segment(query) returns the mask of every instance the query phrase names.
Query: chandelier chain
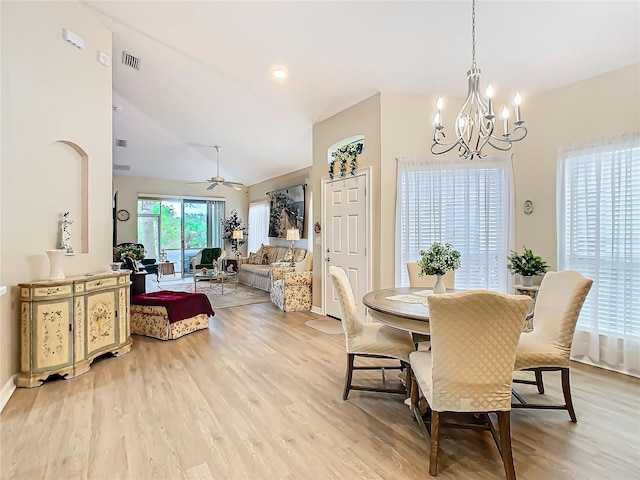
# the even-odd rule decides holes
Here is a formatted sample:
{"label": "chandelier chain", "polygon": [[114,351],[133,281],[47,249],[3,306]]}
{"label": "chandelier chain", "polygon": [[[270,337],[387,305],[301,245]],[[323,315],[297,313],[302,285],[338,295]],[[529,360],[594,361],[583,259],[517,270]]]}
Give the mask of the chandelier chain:
{"label": "chandelier chain", "polygon": [[472,5],[472,67],[473,69],[477,68],[476,61],[476,51],[475,28],[475,0],[473,0]]}

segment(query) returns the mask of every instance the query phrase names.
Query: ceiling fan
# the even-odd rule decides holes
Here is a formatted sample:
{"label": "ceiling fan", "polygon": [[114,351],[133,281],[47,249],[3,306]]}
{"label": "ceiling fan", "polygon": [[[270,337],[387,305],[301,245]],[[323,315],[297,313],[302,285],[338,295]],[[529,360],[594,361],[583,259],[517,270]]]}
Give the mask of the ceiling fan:
{"label": "ceiling fan", "polygon": [[244,185],[242,183],[227,181],[222,177],[220,177],[220,160],[219,155],[222,147],[217,145],[213,146],[217,152],[217,172],[216,176],[204,181],[198,182],[188,182],[191,184],[210,183],[209,187],[207,187],[207,190],[211,190],[219,185],[223,185],[234,189],[240,191]]}

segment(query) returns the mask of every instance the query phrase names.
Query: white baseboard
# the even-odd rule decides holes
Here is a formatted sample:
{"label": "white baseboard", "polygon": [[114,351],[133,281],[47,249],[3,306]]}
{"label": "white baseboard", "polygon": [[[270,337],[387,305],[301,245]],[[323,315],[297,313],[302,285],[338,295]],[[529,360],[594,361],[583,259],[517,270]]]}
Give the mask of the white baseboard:
{"label": "white baseboard", "polygon": [[0,392],[0,412],[3,410],[6,404],[15,390],[16,389],[15,380],[16,375],[12,375],[9,379]]}
{"label": "white baseboard", "polygon": [[320,315],[324,315],[322,308],[314,306],[312,306],[311,311],[313,313]]}

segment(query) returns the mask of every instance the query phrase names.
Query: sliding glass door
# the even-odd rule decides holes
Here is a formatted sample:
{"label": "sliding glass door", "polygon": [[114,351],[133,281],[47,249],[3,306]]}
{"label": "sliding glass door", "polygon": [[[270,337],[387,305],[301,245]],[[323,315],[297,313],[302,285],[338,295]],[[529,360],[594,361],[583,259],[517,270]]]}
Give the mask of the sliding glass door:
{"label": "sliding glass door", "polygon": [[158,198],[138,198],[138,242],[144,244],[147,252],[147,257],[159,259],[166,255],[167,261],[175,263],[175,272],[185,277],[193,274],[191,262],[192,257],[206,247],[217,247],[223,244],[220,235],[221,221],[224,217],[224,202],[200,199]]}

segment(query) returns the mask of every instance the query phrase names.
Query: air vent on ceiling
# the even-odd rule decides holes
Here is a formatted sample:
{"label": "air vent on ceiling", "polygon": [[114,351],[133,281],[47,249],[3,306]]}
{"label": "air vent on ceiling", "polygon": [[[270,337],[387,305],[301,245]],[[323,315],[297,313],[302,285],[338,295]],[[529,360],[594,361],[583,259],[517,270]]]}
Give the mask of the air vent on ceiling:
{"label": "air vent on ceiling", "polygon": [[127,145],[127,140],[121,139],[116,139],[116,146],[121,147],[126,147]]}
{"label": "air vent on ceiling", "polygon": [[138,70],[140,69],[140,59],[132,55],[125,51],[123,51],[122,62],[126,65]]}
{"label": "air vent on ceiling", "polygon": [[125,171],[129,171],[131,170],[131,166],[130,165],[118,164],[114,164],[113,166],[113,170]]}

